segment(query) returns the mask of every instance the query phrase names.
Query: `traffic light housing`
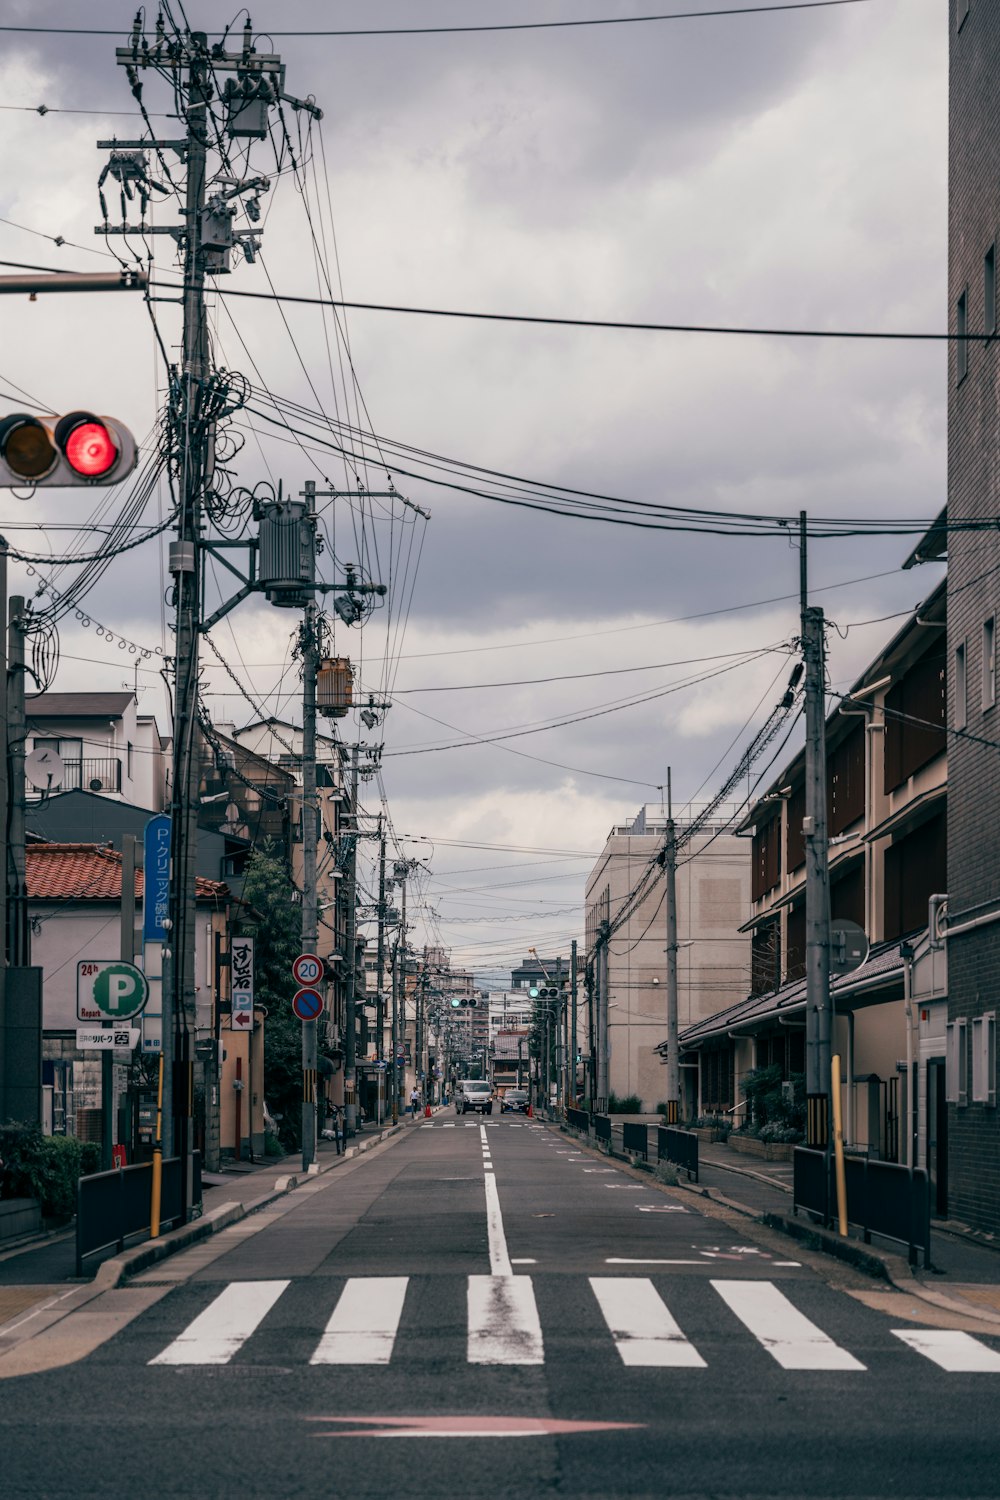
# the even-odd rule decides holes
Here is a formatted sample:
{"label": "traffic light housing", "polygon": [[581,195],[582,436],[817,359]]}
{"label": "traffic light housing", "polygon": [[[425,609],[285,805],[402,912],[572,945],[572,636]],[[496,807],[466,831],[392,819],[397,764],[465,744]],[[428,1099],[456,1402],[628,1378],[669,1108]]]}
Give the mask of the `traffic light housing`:
{"label": "traffic light housing", "polygon": [[138,448],[133,434],[118,420],[79,409],[62,416],[15,413],[0,418],[0,488],[100,486],[115,484],[135,468],[138,460]]}

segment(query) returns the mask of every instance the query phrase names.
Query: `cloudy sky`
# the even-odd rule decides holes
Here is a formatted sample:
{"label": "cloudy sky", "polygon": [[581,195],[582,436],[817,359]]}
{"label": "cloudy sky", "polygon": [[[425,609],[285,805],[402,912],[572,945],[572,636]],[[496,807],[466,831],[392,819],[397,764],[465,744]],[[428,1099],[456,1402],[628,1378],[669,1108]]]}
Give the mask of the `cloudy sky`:
{"label": "cloudy sky", "polygon": [[[536,481],[649,502],[768,514],[932,518],[944,501],[945,359],[943,346],[541,328],[353,311],[340,329],[317,308],[215,297],[212,313],[218,363],[319,416],[297,436],[265,422],[266,398],[237,418],[239,482],[388,487],[432,513],[429,524],[397,502],[372,501],[363,520],[341,500],[325,509],[326,567],[359,558],[390,586],[389,606],[335,642],[356,661],[364,691],[392,697],[383,730],[343,729],[385,746],[383,782],[402,849],[427,860],[416,936],[444,940],[458,960],[483,970],[581,937],[583,876],[609,829],[659,797],[669,764],[677,802],[710,795],[783,688],[796,624],[797,553],[785,540],[639,531],[507,506],[411,476],[431,472],[391,443]],[[764,327],[939,331],[945,327],[947,8],[943,0],[865,0],[807,11],[509,33],[275,38],[291,95],[316,97],[325,119],[299,147],[295,116],[287,117],[300,172],[277,171],[270,141],[253,148],[251,168],[270,173],[260,265],[234,265],[227,288],[315,296],[341,284],[347,300],[570,317]],[[114,269],[98,220],[99,139],[142,131],[112,36],[6,33],[0,53],[0,259],[73,269]],[[2,410],[27,396],[56,413],[84,405],[123,417],[145,438],[163,401],[164,367],[140,296],[3,299]],[[171,650],[164,543],[155,540],[116,561],[61,630],[60,688],[140,686],[141,708],[168,724],[157,653]],[[889,617],[930,593],[940,569],[900,573],[906,538],[813,542],[810,576],[831,619],[831,682],[849,683],[896,626]],[[263,0],[251,8],[255,32],[640,15],[633,0]],[[214,640],[257,705],[293,718],[298,684],[288,650],[295,617],[252,600],[215,628]],[[65,491],[3,500],[3,533],[24,553],[60,556],[95,544],[84,526],[118,511],[125,493]],[[0,0],[0,25],[128,27],[135,6],[107,1]],[[382,436],[384,463],[347,465],[315,441],[338,415]],[[205,698],[217,722],[248,723],[255,710],[207,652]],[[159,131],[177,133],[167,84],[149,76],[143,97]],[[189,23],[212,32],[235,20],[232,4],[192,0]],[[69,585],[76,568],[16,566],[13,586]],[[180,331],[175,304],[152,305],[171,356]],[[166,282],[173,240],[151,240]],[[163,518],[169,496],[152,494],[142,521]],[[344,330],[363,403],[345,372]],[[494,743],[468,742],[527,728],[536,731]],[[153,220],[178,222],[169,198]]]}

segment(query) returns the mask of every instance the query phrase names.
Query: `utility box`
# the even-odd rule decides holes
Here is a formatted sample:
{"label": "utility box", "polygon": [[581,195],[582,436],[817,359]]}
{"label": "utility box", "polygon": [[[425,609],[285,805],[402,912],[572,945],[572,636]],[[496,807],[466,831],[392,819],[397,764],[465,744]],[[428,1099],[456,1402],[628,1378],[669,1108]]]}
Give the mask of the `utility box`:
{"label": "utility box", "polygon": [[270,603],[283,607],[303,607],[310,600],[315,577],[316,540],[315,519],[302,500],[279,500],[258,502],[256,513],[259,529],[258,577]]}
{"label": "utility box", "polygon": [[337,718],[346,716],[353,704],[353,668],[348,658],[335,658],[321,661],[317,677],[317,711],[324,716]]}

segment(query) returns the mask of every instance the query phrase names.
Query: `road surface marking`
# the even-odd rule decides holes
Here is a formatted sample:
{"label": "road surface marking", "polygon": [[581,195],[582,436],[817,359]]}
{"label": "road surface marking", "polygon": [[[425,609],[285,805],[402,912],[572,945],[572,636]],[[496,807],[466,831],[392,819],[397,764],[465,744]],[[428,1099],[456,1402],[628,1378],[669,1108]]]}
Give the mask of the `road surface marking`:
{"label": "road surface marking", "polygon": [[1000,1354],[984,1345],[965,1332],[942,1329],[892,1329],[893,1335],[946,1371],[956,1373],[1000,1373]]}
{"label": "road surface marking", "polygon": [[690,1211],[680,1205],[635,1205],[641,1212],[654,1213],[680,1213],[685,1214]]}
{"label": "road surface marking", "polygon": [[795,1267],[797,1268],[801,1267],[801,1263],[796,1261],[774,1261],[773,1264],[776,1267]]}
{"label": "road surface marking", "polygon": [[490,1276],[468,1276],[468,1327],[467,1360],[473,1364],[538,1365],[544,1362],[542,1333],[530,1277],[495,1272]]}
{"label": "road surface marking", "polygon": [[623,1363],[627,1366],[705,1368],[705,1362],[685,1337],[648,1278],[590,1278],[590,1283]]}
{"label": "road surface marking", "polygon": [[612,1257],[605,1260],[605,1264],[610,1265],[673,1265],[690,1266],[704,1264],[700,1260],[680,1259],[628,1258]]}
{"label": "road surface marking", "polygon": [[509,1277],[511,1273],[511,1265],[505,1235],[496,1181],[488,1171],[484,1171],[488,1236],[491,1273],[494,1277]]}
{"label": "road surface marking", "polygon": [[148,1363],[152,1365],[225,1365],[247,1340],[289,1285],[289,1280],[231,1282],[197,1318],[165,1349]]}
{"label": "road surface marking", "polygon": [[314,1365],[329,1364],[333,1365],[388,1364],[391,1358],[407,1288],[408,1276],[394,1277],[352,1278],[348,1280],[310,1361]]}
{"label": "road surface marking", "polygon": [[537,1264],[537,1260],[534,1258],[512,1258],[511,1263],[513,1265],[533,1265]]}
{"label": "road surface marking", "polygon": [[347,1424],[345,1430],[316,1431],[312,1435],[317,1438],[362,1437],[387,1438],[524,1438],[540,1436],[558,1436],[605,1431],[638,1430],[646,1424],[512,1416],[426,1416],[400,1417],[342,1416],[308,1417],[311,1422]]}
{"label": "road surface marking", "polygon": [[733,1312],[785,1370],[865,1370],[864,1366],[803,1315],[775,1285],[768,1281],[731,1281],[713,1280],[711,1284]]}

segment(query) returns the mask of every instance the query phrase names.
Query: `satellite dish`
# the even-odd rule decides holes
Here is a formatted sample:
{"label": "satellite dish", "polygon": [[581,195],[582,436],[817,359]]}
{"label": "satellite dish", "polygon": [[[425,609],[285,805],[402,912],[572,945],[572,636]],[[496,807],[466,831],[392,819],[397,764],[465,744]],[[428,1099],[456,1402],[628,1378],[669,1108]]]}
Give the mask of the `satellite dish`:
{"label": "satellite dish", "polygon": [[54,751],[48,748],[42,747],[34,750],[25,758],[25,776],[32,786],[41,791],[50,791],[61,786],[65,773],[64,763]]}
{"label": "satellite dish", "polygon": [[844,975],[853,971],[866,962],[869,954],[869,940],[863,929],[856,923],[846,920],[832,922],[830,929],[830,972],[834,975]]}

